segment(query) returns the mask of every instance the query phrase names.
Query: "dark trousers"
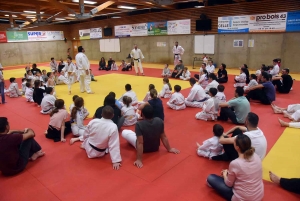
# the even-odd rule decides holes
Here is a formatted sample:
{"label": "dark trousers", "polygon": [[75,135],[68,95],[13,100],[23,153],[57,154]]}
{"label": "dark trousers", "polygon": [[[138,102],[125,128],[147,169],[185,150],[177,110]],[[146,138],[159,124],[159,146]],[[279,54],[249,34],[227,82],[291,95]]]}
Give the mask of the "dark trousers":
{"label": "dark trousers", "polygon": [[285,178],[281,178],[280,181],[280,186],[284,189],[288,191],[290,191],[294,193],[300,194],[300,178],[295,178],[289,179]]}
{"label": "dark trousers", "polygon": [[227,121],[229,117],[229,119],[233,122],[231,123],[237,124],[241,124],[237,121],[235,113],[233,109],[228,107],[222,107],[220,111],[220,117],[219,115],[218,120]]}
{"label": "dark trousers", "polygon": [[232,199],[233,193],[232,188],[227,186],[224,181],[224,180],[225,179],[220,176],[214,174],[210,174],[207,179],[207,183],[215,190],[224,198],[228,201],[230,201]]}
{"label": "dark trousers", "polygon": [[246,98],[250,101],[250,99],[257,100],[258,100],[263,104],[268,105],[272,104],[271,103],[266,95],[265,91],[263,90],[265,89],[257,89],[249,91],[247,95],[246,94]]}
{"label": "dark trousers", "polygon": [[4,87],[5,89],[4,85],[5,86],[4,82],[1,81],[0,84],[0,90],[2,102],[4,105],[5,101]]}
{"label": "dark trousers", "polygon": [[281,93],[289,93],[290,92],[290,88],[285,87],[280,80],[275,80],[271,82],[274,84],[272,85],[276,86],[278,92]]}
{"label": "dark trousers", "polygon": [[[46,138],[51,139],[55,140],[54,141],[54,142],[58,142],[61,141],[61,132],[62,131],[58,130],[50,125],[49,124],[46,136]],[[71,132],[71,125],[70,121],[66,122],[65,121],[65,125],[64,136],[65,136]]]}
{"label": "dark trousers", "polygon": [[178,78],[182,75],[182,71],[177,77],[174,76],[176,76],[178,72],[173,72],[171,76],[173,78],[177,78],[180,79]]}
{"label": "dark trousers", "polygon": [[[212,160],[231,161],[234,160],[237,158],[238,158],[238,154],[236,150],[235,149],[233,144],[225,144],[223,145],[224,153],[221,155],[220,155],[212,157]],[[231,137],[233,137],[244,133],[239,129],[235,129],[233,132]]]}
{"label": "dark trousers", "polygon": [[218,78],[216,81],[219,83],[227,83],[228,82],[228,78]]}

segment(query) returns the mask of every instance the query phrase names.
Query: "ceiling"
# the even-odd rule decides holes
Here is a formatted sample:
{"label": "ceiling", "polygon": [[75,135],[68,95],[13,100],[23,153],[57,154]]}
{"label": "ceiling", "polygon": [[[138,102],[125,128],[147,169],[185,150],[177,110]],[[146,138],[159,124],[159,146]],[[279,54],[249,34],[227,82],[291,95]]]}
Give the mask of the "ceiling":
{"label": "ceiling", "polygon": [[[110,0],[112,1],[104,0],[90,0],[92,4],[87,4],[88,1],[84,2],[84,10],[80,10],[80,4],[83,0],[58,0],[1,0],[0,5],[0,23],[10,23],[12,27],[16,27],[16,24],[22,24],[26,21],[26,26],[35,24],[36,25],[40,25],[62,23],[77,23],[83,20],[97,20],[120,17],[127,15],[134,15],[152,12],[157,12],[169,10],[192,8],[196,6],[211,6],[219,4],[236,3],[242,1],[255,1],[253,0],[200,0],[196,1],[192,0]],[[94,14],[89,12],[98,5],[98,12]],[[119,8],[119,6],[131,6],[135,8],[133,9]],[[27,13],[23,11],[35,11],[35,13]],[[39,16],[35,14],[40,12]],[[27,27],[23,27],[24,30]]]}

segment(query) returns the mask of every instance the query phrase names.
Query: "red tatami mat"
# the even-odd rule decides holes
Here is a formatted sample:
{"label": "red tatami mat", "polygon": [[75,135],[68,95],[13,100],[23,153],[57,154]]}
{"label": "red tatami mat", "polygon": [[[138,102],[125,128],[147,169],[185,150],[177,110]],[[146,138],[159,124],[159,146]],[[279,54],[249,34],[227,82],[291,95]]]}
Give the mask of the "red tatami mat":
{"label": "red tatami mat", "polygon": [[[84,150],[79,147],[81,143],[76,143],[72,146],[67,143],[56,143],[43,137],[49,121],[49,116],[40,114],[38,108],[32,104],[26,103],[23,98],[17,99],[7,98],[8,104],[0,105],[0,116],[8,117],[12,129],[34,128],[36,135],[36,139],[41,145],[46,153],[44,157],[29,163],[25,171],[13,177],[3,177],[0,173],[0,201],[38,200],[53,201],[59,200],[66,201],[82,200],[86,201],[103,200],[118,201],[122,200],[141,201],[164,201],[168,200],[177,201],[189,200],[188,201],[204,200],[213,201],[223,199],[205,184],[207,176],[212,173],[219,174],[222,169],[228,168],[228,163],[213,161],[196,156],[196,142],[202,142],[212,136],[212,127],[215,122],[207,122],[196,120],[194,115],[201,109],[191,108],[181,111],[175,111],[165,107],[165,130],[171,146],[179,149],[182,152],[178,155],[167,153],[162,144],[158,153],[143,154],[144,167],[140,170],[133,165],[136,155],[135,150],[120,136],[121,155],[123,160],[121,170],[113,171],[109,154],[99,159],[88,159]],[[277,121],[278,115],[274,115],[270,106],[266,106],[256,103],[251,103],[251,110],[259,115],[260,119],[259,127],[263,130],[267,139],[269,151],[280,136],[284,130]],[[265,181],[265,195],[264,200],[270,201],[277,200],[287,200],[292,201],[300,199],[300,197],[292,193],[288,192],[269,182]],[[299,92],[300,86],[299,82],[295,82],[293,89],[289,95],[277,94],[276,102],[280,107],[292,103],[299,103]],[[233,81],[225,84],[225,92],[228,101],[234,94]],[[159,77],[162,69],[145,68],[146,75],[152,77]],[[92,65],[94,75],[102,75],[110,72],[97,70],[97,65]],[[217,122],[223,125],[226,130],[233,126],[231,123]],[[134,71],[124,72],[119,71],[116,73],[134,74]],[[181,92],[186,96],[190,89],[186,89]],[[134,127],[129,127],[125,129],[134,129]],[[69,135],[68,140],[73,136]],[[230,81],[234,77],[230,76]]]}

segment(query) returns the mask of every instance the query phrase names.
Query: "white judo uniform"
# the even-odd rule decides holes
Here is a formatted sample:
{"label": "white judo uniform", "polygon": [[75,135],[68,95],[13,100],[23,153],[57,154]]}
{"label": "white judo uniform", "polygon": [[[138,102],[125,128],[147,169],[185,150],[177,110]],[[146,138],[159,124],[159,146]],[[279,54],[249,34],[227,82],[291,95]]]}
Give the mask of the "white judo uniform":
{"label": "white judo uniform", "polygon": [[225,92],[217,92],[216,96],[215,97],[220,100],[221,104],[222,103],[226,102],[226,97],[224,93]]}
{"label": "white judo uniform", "polygon": [[138,105],[140,106],[140,105],[145,103],[152,99],[150,95],[150,91],[148,91],[145,96],[143,100],[144,101],[138,101]]}
{"label": "white judo uniform", "polygon": [[78,110],[76,114],[76,119],[71,119],[71,127],[73,135],[78,136],[81,142],[82,140],[83,142],[84,137],[83,137],[86,130],[86,126],[84,126],[84,122],[83,122],[86,116],[85,115],[87,114],[85,114],[83,109],[79,110]]}
{"label": "white judo uniform", "polygon": [[80,88],[81,93],[85,92],[90,93],[92,92],[90,88],[91,79],[90,72],[90,63],[87,57],[84,53],[80,52],[75,57],[77,68],[78,68],[78,72]]}
{"label": "white judo uniform", "polygon": [[28,103],[29,102],[34,102],[33,97],[33,93],[34,89],[32,88],[31,88],[26,87],[25,93],[25,97]]}
{"label": "white judo uniform", "polygon": [[219,109],[219,103],[220,103],[219,99],[215,98],[216,97],[212,97],[205,101],[202,108],[202,111],[197,113],[195,116],[196,119],[203,120],[207,121],[209,119],[213,120],[217,120],[218,113]]}
{"label": "white judo uniform", "polygon": [[208,65],[207,64],[206,69],[208,73],[208,74],[213,73],[214,73],[215,69],[215,67],[212,63],[212,65]]}
{"label": "white judo uniform", "polygon": [[207,57],[203,57],[203,64],[204,62],[207,66],[208,62],[208,58]]}
{"label": "white judo uniform", "polygon": [[171,75],[171,70],[168,68],[164,68],[162,72],[162,76],[165,77],[170,77]]}
{"label": "white judo uniform", "polygon": [[70,62],[71,63],[65,63],[65,65],[63,69],[62,70],[64,73],[65,71],[65,76],[67,79],[69,81],[65,83],[68,85],[68,90],[71,91],[71,87],[72,85],[76,80],[76,67],[74,63]]}
{"label": "white judo uniform", "polygon": [[207,100],[207,96],[204,90],[200,85],[196,84],[194,84],[188,96],[185,100],[185,102],[186,106],[191,107],[193,107],[202,108],[204,101]]}
{"label": "white judo uniform", "polygon": [[250,88],[259,84],[257,82],[255,79],[251,79],[253,80],[250,80],[249,84],[246,86],[244,86],[244,91],[246,91]]}
{"label": "white judo uniform", "polygon": [[123,106],[121,110],[122,114],[123,117],[124,115],[125,120],[123,124],[123,126],[128,126],[135,125],[137,122],[138,116],[135,112],[135,108],[134,107],[130,105],[129,107],[125,106]]}
{"label": "white judo uniform", "polygon": [[179,78],[183,80],[189,80],[191,78],[191,74],[190,71],[187,70],[186,72],[183,71],[181,76]]}
{"label": "white judo uniform", "polygon": [[219,138],[215,136],[213,136],[213,137],[206,140],[203,143],[197,150],[198,157],[199,156],[206,157],[210,158],[214,156],[221,155],[223,152],[223,148],[222,144],[219,143]]}
{"label": "white judo uniform", "polygon": [[138,49],[134,49],[132,50],[130,56],[131,54],[131,56],[134,60],[134,64],[135,72],[137,73],[139,72],[138,69],[139,66],[140,73],[143,73],[143,69],[141,61],[141,59],[144,59],[144,57],[141,50],[137,48]]}
{"label": "white judo uniform", "polygon": [[300,121],[300,104],[290,104],[292,105],[288,105],[287,110],[287,112],[292,118],[293,119],[296,121]]}
{"label": "white judo uniform", "polygon": [[209,89],[212,88],[216,88],[216,90],[219,84],[216,80],[214,80],[208,84],[205,89],[205,92],[209,92]]}
{"label": "white judo uniform", "polygon": [[50,114],[55,107],[54,105],[56,100],[55,96],[54,96],[50,94],[48,94],[44,95],[44,96],[41,103],[41,111],[39,111],[43,114]]}
{"label": "white judo uniform", "polygon": [[21,96],[22,94],[19,89],[18,87],[18,83],[13,83],[15,82],[11,83],[8,89],[9,95],[9,97],[13,98]]}
{"label": "white judo uniform", "polygon": [[137,109],[138,105],[138,100],[135,92],[131,90],[126,92],[118,99],[118,100],[123,108],[124,104],[123,103],[123,97],[126,96],[131,97],[132,101],[131,105],[136,109]]}
{"label": "white judo uniform", "polygon": [[172,96],[172,92],[169,87],[168,84],[164,84],[162,89],[159,93],[159,97],[162,98],[170,98]]}
{"label": "white judo uniform", "polygon": [[52,60],[49,65],[50,65],[50,68],[52,72],[55,72],[57,70],[58,66],[58,65],[56,61],[52,62]]}
{"label": "white judo uniform", "polygon": [[167,105],[171,108],[175,110],[182,110],[186,108],[185,101],[185,99],[183,95],[179,92],[174,92],[176,93],[173,93],[171,97],[167,103]]}
{"label": "white judo uniform", "polygon": [[208,84],[208,79],[206,74],[202,74],[200,77],[198,82],[202,88],[205,88]]}
{"label": "white judo uniform", "polygon": [[239,74],[241,75],[235,76],[235,78],[236,84],[235,82],[234,87],[242,87],[246,86],[246,74],[244,73]]}
{"label": "white judo uniform", "polygon": [[118,71],[118,67],[114,62],[111,66],[111,70],[114,71]]}
{"label": "white judo uniform", "polygon": [[270,74],[273,76],[275,76],[279,74],[280,67],[276,64],[273,68],[273,69],[269,71],[269,75]]}
{"label": "white judo uniform", "polygon": [[174,55],[174,66],[176,66],[178,64],[179,60],[182,60],[181,57],[184,53],[184,48],[183,50],[182,46],[178,45],[178,46],[175,45],[172,50],[172,51]]}
{"label": "white judo uniform", "polygon": [[95,119],[91,120],[87,126],[87,127],[84,134],[84,141],[82,144],[82,149],[83,147],[86,151],[88,158],[92,158],[103,157],[107,148],[109,152],[113,164],[114,163],[121,162],[122,160],[120,153],[120,146],[118,129],[116,124],[114,124],[112,120],[108,119],[100,118],[102,119]]}

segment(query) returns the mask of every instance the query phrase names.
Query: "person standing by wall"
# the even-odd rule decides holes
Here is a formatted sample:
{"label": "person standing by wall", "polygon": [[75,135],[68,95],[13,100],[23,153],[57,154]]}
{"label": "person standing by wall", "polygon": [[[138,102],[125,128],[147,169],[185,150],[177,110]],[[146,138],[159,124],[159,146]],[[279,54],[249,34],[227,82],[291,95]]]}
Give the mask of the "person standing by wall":
{"label": "person standing by wall", "polygon": [[184,48],[183,50],[182,46],[178,45],[178,42],[176,41],[172,51],[173,51],[174,57],[174,67],[178,64],[179,60],[182,60],[181,56],[182,56],[184,52]]}
{"label": "person standing by wall", "polygon": [[133,51],[132,49],[130,56],[131,54],[131,56],[134,60],[134,66],[137,77],[139,74],[138,67],[139,65],[140,74],[141,72],[144,77],[143,67],[142,66],[141,59],[144,59],[144,57],[141,50],[137,48],[137,46],[135,43],[134,47]]}
{"label": "person standing by wall", "polygon": [[80,88],[81,93],[84,93],[85,91],[90,94],[91,94],[95,93],[91,91],[90,86],[91,77],[90,76],[90,70],[89,72],[90,67],[90,63],[87,57],[83,52],[85,52],[83,47],[81,46],[78,47],[78,52],[75,58],[77,67],[78,69],[78,74],[79,78]]}
{"label": "person standing by wall", "polygon": [[1,64],[0,65],[0,91],[2,102],[1,102],[2,104],[6,103],[5,100],[5,96],[4,92],[5,86],[3,74],[2,72],[3,68]]}

